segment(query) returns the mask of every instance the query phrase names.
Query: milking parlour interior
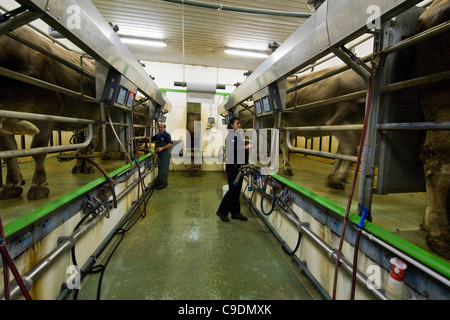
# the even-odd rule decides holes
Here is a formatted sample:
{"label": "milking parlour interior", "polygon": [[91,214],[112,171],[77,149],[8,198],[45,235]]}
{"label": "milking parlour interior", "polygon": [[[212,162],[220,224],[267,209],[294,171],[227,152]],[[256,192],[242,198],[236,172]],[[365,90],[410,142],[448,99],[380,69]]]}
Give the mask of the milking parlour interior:
{"label": "milking parlour interior", "polygon": [[62,0],[0,0],[0,243],[1,267],[0,300],[177,300],[168,314],[209,316],[281,313],[274,300],[450,300],[450,87],[448,53],[450,0],[366,0],[222,1],[154,0],[150,1]]}

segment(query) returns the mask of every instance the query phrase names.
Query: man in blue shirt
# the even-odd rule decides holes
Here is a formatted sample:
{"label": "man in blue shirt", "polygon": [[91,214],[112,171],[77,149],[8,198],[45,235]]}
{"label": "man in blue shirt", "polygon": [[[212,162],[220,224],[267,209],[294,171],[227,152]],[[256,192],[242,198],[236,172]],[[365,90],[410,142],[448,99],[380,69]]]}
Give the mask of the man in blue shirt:
{"label": "man in blue shirt", "polygon": [[170,162],[170,151],[173,144],[170,134],[166,130],[166,126],[163,122],[158,124],[159,133],[151,138],[151,141],[156,143],[156,150],[160,161],[159,163],[158,174],[156,182],[156,189],[163,189],[167,187],[168,181],[168,174]]}

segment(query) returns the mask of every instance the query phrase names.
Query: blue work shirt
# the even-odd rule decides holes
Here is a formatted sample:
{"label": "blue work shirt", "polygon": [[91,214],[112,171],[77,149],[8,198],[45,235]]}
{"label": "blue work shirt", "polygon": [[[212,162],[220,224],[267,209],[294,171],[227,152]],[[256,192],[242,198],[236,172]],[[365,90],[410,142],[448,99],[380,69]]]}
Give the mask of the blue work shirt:
{"label": "blue work shirt", "polygon": [[[170,135],[167,131],[162,132],[164,133],[159,134],[159,133],[151,138],[152,143],[153,142],[156,142],[156,147],[163,147],[170,143],[174,144],[173,143]],[[167,151],[168,151],[167,149],[162,152]]]}

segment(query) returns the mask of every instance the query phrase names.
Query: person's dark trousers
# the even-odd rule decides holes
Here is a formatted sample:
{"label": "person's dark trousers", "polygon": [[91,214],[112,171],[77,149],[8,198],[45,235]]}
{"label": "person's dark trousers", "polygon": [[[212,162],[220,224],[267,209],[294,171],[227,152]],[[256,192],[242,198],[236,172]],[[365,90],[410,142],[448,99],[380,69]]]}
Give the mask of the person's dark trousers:
{"label": "person's dark trousers", "polygon": [[233,215],[240,214],[240,201],[239,203],[240,196],[240,192],[242,188],[243,181],[243,177],[241,177],[238,184],[234,186],[234,182],[239,172],[239,166],[231,165],[226,165],[226,170],[228,181],[229,189],[223,198],[218,210],[222,215],[226,216],[230,213]]}
{"label": "person's dark trousers", "polygon": [[170,152],[166,150],[159,153],[158,154],[159,159],[160,161],[158,171],[157,182],[157,186],[167,186],[168,182],[168,174],[170,162]]}

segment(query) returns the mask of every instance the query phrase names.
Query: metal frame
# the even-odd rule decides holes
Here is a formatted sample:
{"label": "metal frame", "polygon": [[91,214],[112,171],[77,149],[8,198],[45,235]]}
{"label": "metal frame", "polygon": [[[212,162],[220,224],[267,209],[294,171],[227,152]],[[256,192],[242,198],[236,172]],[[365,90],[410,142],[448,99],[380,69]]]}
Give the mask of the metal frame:
{"label": "metal frame", "polygon": [[92,120],[80,119],[46,115],[0,110],[0,118],[6,118],[30,120],[34,120],[49,121],[69,123],[78,124],[88,125],[87,130],[87,136],[85,142],[78,144],[60,146],[46,147],[34,148],[26,150],[20,150],[4,151],[0,152],[0,159],[14,158],[18,157],[22,157],[45,153],[52,152],[60,152],[78,149],[79,148],[84,148],[88,147],[92,140],[93,136],[93,125],[96,121]]}
{"label": "metal frame", "polygon": [[[242,103],[264,87],[281,79],[293,74],[331,51],[348,64],[367,81],[368,75],[366,70],[361,63],[352,63],[342,45],[365,32],[361,25],[361,15],[369,5],[366,1],[336,0],[325,2],[313,16],[309,19],[275,52],[252,73],[219,108],[219,113],[223,114],[234,111]],[[378,123],[379,116],[378,103],[379,95],[427,83],[431,83],[449,79],[449,72],[443,72],[431,76],[390,84],[377,83],[373,97],[368,133],[364,146],[360,179],[359,202],[370,210],[374,184],[375,166],[380,156],[377,146],[378,140],[382,131],[402,130],[450,130],[450,122],[436,123],[423,122],[407,123]],[[389,46],[383,44],[376,50],[377,57],[384,57],[396,51],[438,34],[450,30],[449,21],[431,29]],[[386,24],[392,18],[412,7],[420,1],[392,1],[369,1],[371,5],[375,5],[381,8],[381,25]],[[311,154],[310,150],[295,148],[289,143],[289,135],[291,130],[300,131],[323,131],[344,130],[342,126],[286,128],[288,136],[287,140],[289,149]],[[298,108],[310,108],[338,101],[366,95],[366,91],[362,91],[346,97],[340,97],[326,101],[320,101],[286,110],[282,112],[294,112]],[[334,154],[319,151],[313,155],[337,158],[342,158]],[[346,129],[359,130],[362,125],[348,126]],[[344,67],[321,78],[349,69]],[[399,249],[390,246],[389,250],[398,255]],[[364,62],[373,57],[371,55],[359,60]],[[364,232],[366,237],[373,238],[370,233]],[[287,91],[297,90],[300,85]],[[378,70],[380,74],[386,70]],[[310,81],[309,84],[321,79]]]}
{"label": "metal frame", "polygon": [[[105,66],[109,66],[115,69],[123,75],[132,83],[137,86],[140,92],[147,97],[153,100],[162,107],[164,112],[169,112],[172,106],[130,51],[122,42],[97,9],[90,1],[63,0],[59,1],[35,0],[18,0],[19,3],[30,12],[35,13],[44,21]],[[70,24],[73,13],[68,13],[67,10],[71,5],[79,8],[79,16],[80,24],[74,27]]]}
{"label": "metal frame", "polygon": [[[36,19],[41,18],[51,26],[67,36],[72,41],[96,59],[96,87],[103,87],[103,73],[113,67],[125,76],[123,80],[135,86],[146,98],[162,108],[163,112],[168,112],[172,109],[170,103],[127,48],[120,41],[118,37],[90,1],[82,1],[80,5],[75,1],[62,1],[50,3],[43,1],[17,1],[23,6],[12,11],[8,20],[0,24],[0,34],[4,34],[78,72],[83,76],[94,77],[95,76],[85,71],[81,64],[84,56],[80,55],[80,66],[74,64],[61,57],[56,56],[49,51],[19,37],[10,31]],[[77,92],[0,67],[0,75],[40,87],[95,103],[99,103],[103,114],[102,104],[97,98],[85,96],[82,88]],[[80,27],[76,29],[58,22],[69,22],[67,8],[71,5],[76,5],[80,10]],[[62,147],[41,148],[43,152],[57,152],[76,149],[78,147],[85,147],[85,144]],[[0,156],[10,157],[14,154],[22,156],[40,153],[38,150],[23,152],[14,152],[10,155],[3,152]],[[101,155],[105,152],[107,139],[103,137],[103,146]],[[105,136],[105,132],[104,116],[102,116],[103,135]],[[131,132],[126,134],[128,141],[131,141]],[[132,152],[133,147],[131,144],[128,151]],[[63,12],[66,19],[61,19]],[[124,121],[129,122],[128,117]],[[93,33],[97,37],[92,37]],[[55,120],[50,118],[46,120]],[[92,131],[92,127],[88,129]]]}
{"label": "metal frame", "polygon": [[367,20],[370,15],[360,14],[366,12],[369,6],[374,5],[380,9],[380,21],[385,21],[420,2],[420,0],[400,0],[395,2],[379,0],[361,0],[357,1],[347,0],[337,0],[333,1],[327,1],[319,7],[317,11],[299,28],[235,90],[233,94],[229,96],[227,100],[219,106],[219,113],[222,114],[246,100],[258,91],[279,79],[287,77],[304,67],[330,53],[332,48],[337,48],[367,32]]}

